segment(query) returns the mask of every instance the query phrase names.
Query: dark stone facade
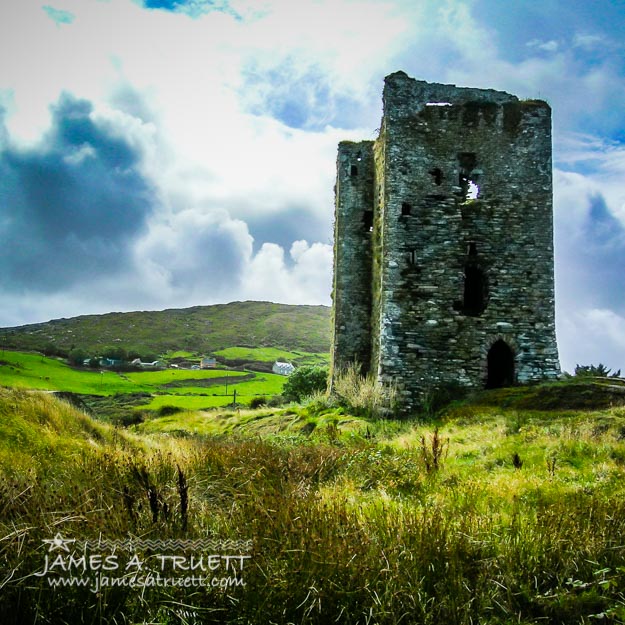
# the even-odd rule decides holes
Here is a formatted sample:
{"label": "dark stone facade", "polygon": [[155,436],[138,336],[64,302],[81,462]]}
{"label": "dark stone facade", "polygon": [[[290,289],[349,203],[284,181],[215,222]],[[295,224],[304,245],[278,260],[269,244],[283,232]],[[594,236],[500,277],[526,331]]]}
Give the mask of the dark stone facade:
{"label": "dark stone facade", "polygon": [[375,141],[340,143],[337,162],[333,302],[332,375],[353,361],[384,383],[395,382],[403,411],[408,412],[418,404],[424,391],[452,382],[471,387],[501,386],[557,377],[560,373],[555,335],[553,257],[551,134],[551,109],[544,101],[524,101],[504,92],[425,83],[398,72],[386,78],[383,98],[384,110],[379,136]]}

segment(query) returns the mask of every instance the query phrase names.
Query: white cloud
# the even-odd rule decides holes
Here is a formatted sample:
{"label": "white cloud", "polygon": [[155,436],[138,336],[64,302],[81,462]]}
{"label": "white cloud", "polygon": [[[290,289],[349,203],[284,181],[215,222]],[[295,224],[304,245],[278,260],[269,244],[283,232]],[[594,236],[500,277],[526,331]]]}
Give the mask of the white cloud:
{"label": "white cloud", "polygon": [[[230,299],[268,299],[296,303],[329,303],[332,257],[330,244],[336,145],[341,139],[372,139],[380,119],[382,78],[397,69],[427,80],[508,90],[520,96],[546,98],[553,107],[555,150],[555,207],[559,332],[563,361],[583,360],[582,345],[591,354],[623,347],[600,328],[620,331],[619,321],[587,311],[609,311],[619,319],[625,315],[616,268],[622,250],[617,236],[606,243],[610,230],[625,222],[625,151],[621,142],[605,139],[607,133],[622,131],[625,92],[619,44],[592,24],[581,22],[566,31],[545,30],[520,36],[516,57],[507,53],[506,33],[476,10],[477,3],[446,0],[357,0],[233,0],[230,4],[241,19],[215,11],[196,19],[165,11],[149,11],[129,0],[94,1],[66,0],[53,6],[74,20],[59,27],[36,0],[0,3],[0,53],[4,59],[0,101],[7,110],[6,127],[12,141],[36,142],[50,125],[49,107],[64,90],[94,103],[93,120],[111,136],[122,136],[143,160],[136,166],[157,191],[147,225],[134,242],[133,262],[113,278],[99,277],[90,284],[74,285],[56,296],[27,292],[3,306],[3,324],[87,312],[208,303]],[[77,165],[93,156],[86,145],[65,157]],[[590,228],[598,213],[602,228]],[[586,344],[576,339],[576,332],[588,337]]]}
{"label": "white cloud", "polygon": [[286,266],[284,249],[274,244],[266,243],[251,261],[245,273],[242,286],[242,299],[267,299],[287,303],[312,304],[329,304],[329,288],[332,272],[332,246],[319,243],[309,244],[305,241],[296,241],[291,248],[290,257],[293,262],[291,267]]}
{"label": "white cloud", "polygon": [[[561,136],[557,149],[556,158],[557,164],[570,170],[574,169],[578,172],[584,172],[576,174],[578,181],[583,178],[586,191],[600,193],[605,197],[611,212],[625,224],[625,186],[621,183],[625,176],[625,146],[621,143],[592,135],[577,133],[566,133]],[[557,182],[566,184],[560,177]],[[555,187],[557,192],[561,192],[560,188]],[[571,179],[576,175],[567,176]]]}
{"label": "white cloud", "polygon": [[619,369],[625,373],[625,317],[621,316],[609,309],[591,309],[570,310],[560,318],[558,336],[562,369],[572,373],[576,365],[597,365],[601,363],[615,371]]}
{"label": "white cloud", "polygon": [[136,269],[142,278],[140,282],[148,298],[150,292],[158,293],[163,302],[176,300],[188,305],[195,301],[217,301],[237,290],[241,275],[252,254],[252,239],[244,222],[231,218],[226,211],[212,210],[205,212],[198,208],[181,211],[166,218],[158,218],[150,226],[147,235],[136,245]]}
{"label": "white cloud", "polygon": [[573,46],[590,49],[600,46],[604,46],[607,42],[605,37],[601,35],[588,34],[582,33],[576,33],[573,38]]}
{"label": "white cloud", "polygon": [[549,52],[553,52],[557,51],[560,46],[557,40],[542,41],[538,39],[532,39],[526,43],[527,47],[534,48],[544,51]]}

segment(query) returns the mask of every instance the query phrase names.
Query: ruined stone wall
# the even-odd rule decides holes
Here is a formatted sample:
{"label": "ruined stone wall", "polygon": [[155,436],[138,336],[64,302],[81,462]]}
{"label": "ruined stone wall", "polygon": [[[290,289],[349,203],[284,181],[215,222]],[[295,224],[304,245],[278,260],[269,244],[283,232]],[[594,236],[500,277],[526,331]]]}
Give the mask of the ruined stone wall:
{"label": "ruined stone wall", "polygon": [[342,142],[339,146],[335,195],[333,309],[333,338],[331,365],[334,372],[354,362],[360,363],[366,373],[371,357],[371,285],[372,263],[371,257],[373,228],[373,196],[374,184],[373,141],[355,142]]}
{"label": "ruined stone wall", "polygon": [[[404,411],[410,411],[429,387],[451,382],[477,387],[555,377],[559,374],[554,318],[551,156],[551,112],[546,102],[522,102],[507,93],[417,82],[400,72],[387,77],[384,93],[384,113],[380,135],[370,152],[376,164],[366,176],[371,192],[359,186],[364,178],[346,189],[340,162],[337,184],[337,200],[334,301],[337,320],[348,305],[355,313],[352,325],[334,334],[334,361],[360,356],[383,381],[398,384]],[[364,243],[354,224],[363,203],[374,207],[373,230]],[[343,228],[350,239],[340,239]],[[370,347],[364,347],[366,330]],[[368,308],[370,321],[363,321]],[[348,287],[346,276],[355,281]],[[345,341],[356,347],[344,348]]]}

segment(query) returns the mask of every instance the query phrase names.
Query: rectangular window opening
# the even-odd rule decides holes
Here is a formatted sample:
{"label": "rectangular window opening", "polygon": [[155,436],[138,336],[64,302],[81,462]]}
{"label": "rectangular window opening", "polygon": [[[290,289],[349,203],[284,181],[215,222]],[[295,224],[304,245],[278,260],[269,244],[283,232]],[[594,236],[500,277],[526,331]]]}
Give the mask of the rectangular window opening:
{"label": "rectangular window opening", "polygon": [[373,210],[365,210],[363,214],[363,229],[367,232],[373,232]]}
{"label": "rectangular window opening", "polygon": [[437,167],[432,169],[428,172],[432,177],[434,182],[437,186],[440,186],[442,182],[442,172],[440,168]]}

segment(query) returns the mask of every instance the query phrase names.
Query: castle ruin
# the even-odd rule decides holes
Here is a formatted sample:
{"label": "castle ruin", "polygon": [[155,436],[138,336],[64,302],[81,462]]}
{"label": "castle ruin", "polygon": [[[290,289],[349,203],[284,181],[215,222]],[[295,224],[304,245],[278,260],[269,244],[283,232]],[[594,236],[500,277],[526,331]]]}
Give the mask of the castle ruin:
{"label": "castle ruin", "polygon": [[383,117],[377,140],[339,143],[336,190],[334,259],[332,375],[354,362],[382,383],[393,382],[398,387],[400,408],[406,413],[418,405],[425,390],[455,382],[473,388],[496,387],[558,377],[560,371],[555,337],[551,136],[551,109],[545,101],[522,101],[509,93],[418,81],[399,71],[386,78],[383,96]]}

